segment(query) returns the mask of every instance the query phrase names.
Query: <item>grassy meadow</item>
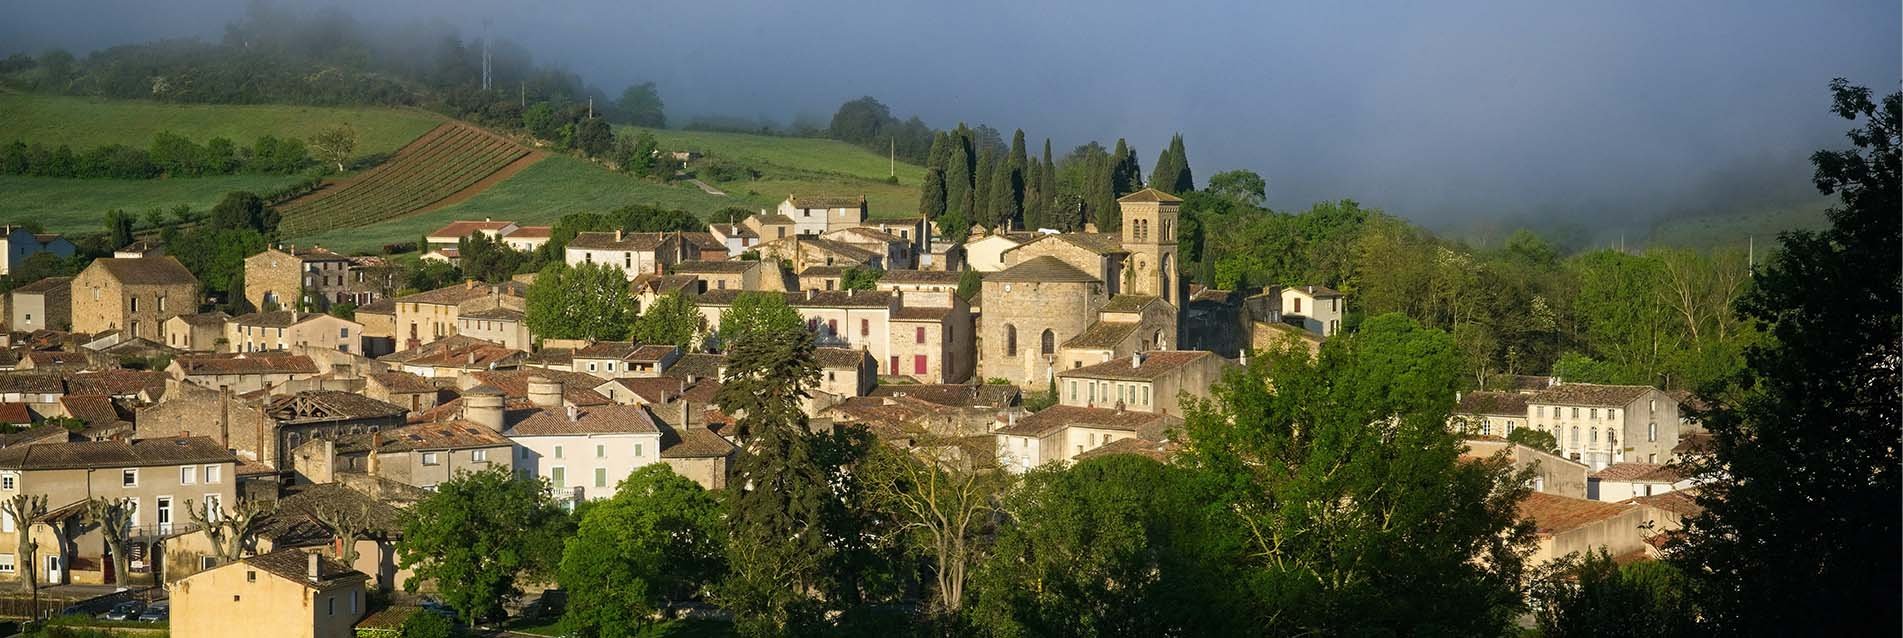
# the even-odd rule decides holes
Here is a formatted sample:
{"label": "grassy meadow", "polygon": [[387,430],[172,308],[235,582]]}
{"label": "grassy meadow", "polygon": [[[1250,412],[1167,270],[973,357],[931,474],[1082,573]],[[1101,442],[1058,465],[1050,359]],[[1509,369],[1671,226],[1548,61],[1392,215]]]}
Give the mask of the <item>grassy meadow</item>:
{"label": "grassy meadow", "polygon": [[[692,150],[709,156],[747,164],[761,173],[760,179],[710,183],[753,208],[774,206],[790,194],[867,195],[870,216],[882,219],[899,219],[915,217],[924,168],[903,162],[892,165],[885,156],[848,143],[825,139],[769,136],[735,133],[644,129],[621,126],[621,132],[633,133],[645,130],[655,135],[663,151]],[[900,183],[895,185],[886,181],[888,175],[896,175]]]}
{"label": "grassy meadow", "polygon": [[267,191],[292,184],[298,180],[298,176],[246,175],[221,176],[181,179],[126,180],[49,178],[0,175],[0,223],[38,222],[51,232],[95,232],[103,229],[104,212],[117,208],[140,215],[153,208],[169,209],[179,204],[186,204],[201,212],[209,210],[226,192],[236,190]]}
{"label": "grassy meadow", "polygon": [[363,155],[393,151],[440,123],[443,117],[420,110],[366,107],[324,107],[277,105],[223,105],[179,104],[0,92],[0,143],[18,141],[68,145],[77,150],[113,143],[145,148],[157,132],[172,131],[201,144],[214,137],[225,137],[244,147],[263,134],[304,139],[338,123],[349,123],[359,135],[357,153]]}

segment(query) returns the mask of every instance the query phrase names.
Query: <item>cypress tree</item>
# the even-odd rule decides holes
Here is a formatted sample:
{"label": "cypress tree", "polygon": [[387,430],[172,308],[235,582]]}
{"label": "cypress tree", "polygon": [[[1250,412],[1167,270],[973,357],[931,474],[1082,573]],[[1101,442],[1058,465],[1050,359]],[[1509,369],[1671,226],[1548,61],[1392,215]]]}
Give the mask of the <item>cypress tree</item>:
{"label": "cypress tree", "polygon": [[921,186],[921,197],[918,211],[929,220],[935,220],[946,213],[946,193],[944,171],[940,168],[928,168]]}
{"label": "cypress tree", "polygon": [[1118,158],[1128,156],[1123,143],[1120,139],[1118,147],[1121,154],[1093,157],[1093,168],[1090,181],[1087,185],[1087,219],[1094,220],[1099,232],[1108,233],[1120,229],[1120,210],[1116,202],[1119,194],[1116,190],[1119,170],[1122,164]]}
{"label": "cypress tree", "polygon": [[1161,153],[1153,170],[1150,182],[1150,187],[1169,193],[1178,195],[1194,190],[1193,177],[1188,164],[1183,140],[1181,134],[1176,134],[1167,148]]}
{"label": "cypress tree", "polygon": [[1057,173],[1053,158],[1051,143],[1048,137],[1044,142],[1042,164],[1039,175],[1040,179],[1039,192],[1042,198],[1040,208],[1047,218],[1056,208],[1055,204],[1057,193]]}
{"label": "cypress tree", "polygon": [[995,181],[993,174],[998,163],[997,153],[992,147],[986,147],[981,151],[974,175],[974,192],[973,196],[974,206],[971,217],[975,222],[989,226],[995,225],[994,201],[992,197],[992,186]]}
{"label": "cypress tree", "polygon": [[1166,192],[1173,192],[1177,170],[1172,147],[1166,147],[1160,153],[1153,167],[1149,183],[1149,187]]}
{"label": "cypress tree", "polygon": [[1024,189],[1022,199],[1022,213],[1024,228],[1028,230],[1033,230],[1046,226],[1045,217],[1045,210],[1042,205],[1043,196],[1040,190],[1042,181],[1041,166],[1037,161],[1032,161],[1027,164],[1023,179]]}
{"label": "cypress tree", "polygon": [[[969,130],[961,123],[958,129],[948,135],[946,141],[948,148],[944,180],[946,196],[947,211],[965,220],[971,219],[973,177],[972,172],[972,148]],[[957,236],[962,240],[962,234]]]}
{"label": "cypress tree", "polygon": [[1021,129],[1017,129],[1013,136],[1008,164],[1010,169],[1009,181],[1011,204],[1008,218],[1023,222],[1024,201],[1026,186],[1026,167],[1029,162],[1024,134]]}
{"label": "cypress tree", "polygon": [[992,226],[999,228],[1010,228],[1018,219],[1020,211],[1019,204],[1020,196],[1018,189],[1021,182],[1017,169],[1007,160],[997,161],[994,170],[992,183],[989,189],[992,201],[988,209],[991,214]]}
{"label": "cypress tree", "polygon": [[1142,186],[1142,180],[1140,164],[1136,157],[1134,149],[1129,146],[1125,140],[1120,138],[1110,157],[1110,183],[1114,198],[1139,190]]}

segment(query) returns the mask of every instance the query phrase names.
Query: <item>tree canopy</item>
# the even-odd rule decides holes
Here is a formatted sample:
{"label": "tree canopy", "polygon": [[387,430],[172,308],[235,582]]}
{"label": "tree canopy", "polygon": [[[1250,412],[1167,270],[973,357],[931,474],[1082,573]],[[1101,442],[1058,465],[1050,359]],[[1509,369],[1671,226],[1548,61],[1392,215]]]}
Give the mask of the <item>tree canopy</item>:
{"label": "tree canopy", "polygon": [[469,624],[499,618],[505,601],[519,594],[518,577],[553,577],[560,562],[563,541],[573,530],[572,521],[555,502],[545,481],[516,474],[503,466],[485,470],[462,473],[439,485],[435,493],[405,512],[398,557],[401,567],[415,571],[407,587],[426,579],[436,585],[438,595]]}
{"label": "tree canopy", "polygon": [[638,315],[635,299],[628,293],[628,282],[622,271],[609,265],[588,263],[572,266],[562,263],[553,263],[543,268],[527,291],[525,321],[531,331],[542,338],[615,340],[626,338]]}
{"label": "tree canopy", "polygon": [[652,616],[669,602],[686,600],[703,593],[725,574],[723,513],[719,499],[688,479],[675,474],[667,464],[651,464],[638,469],[620,483],[614,497],[588,506],[575,534],[565,542],[558,580],[569,594],[562,627],[575,635],[596,638],[633,638],[652,625]]}

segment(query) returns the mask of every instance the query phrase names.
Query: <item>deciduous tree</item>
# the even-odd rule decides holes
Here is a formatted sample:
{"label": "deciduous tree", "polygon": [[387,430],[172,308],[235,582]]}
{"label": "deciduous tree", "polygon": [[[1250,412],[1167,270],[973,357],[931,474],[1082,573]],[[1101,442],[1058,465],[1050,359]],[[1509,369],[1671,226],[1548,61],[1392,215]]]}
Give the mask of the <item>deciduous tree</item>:
{"label": "deciduous tree", "polygon": [[698,351],[703,338],[705,320],[694,301],[677,293],[669,293],[659,298],[635,320],[632,331],[633,338],[639,343],[672,345],[688,352]]}
{"label": "deciduous tree", "polygon": [[687,600],[705,592],[726,573],[725,531],[720,500],[691,480],[675,474],[667,464],[653,464],[638,469],[620,483],[613,498],[589,505],[574,536],[567,540],[561,560],[559,581],[569,594],[562,626],[574,635],[601,638],[633,638],[652,626],[654,614],[672,602]]}
{"label": "deciduous tree", "polygon": [[604,264],[583,263],[572,267],[562,263],[554,263],[544,268],[527,291],[525,319],[530,330],[543,338],[617,340],[625,338],[638,315],[635,301],[629,293],[627,281],[621,270]]}
{"label": "deciduous tree", "polygon": [[354,153],[358,142],[358,135],[354,128],[348,124],[341,124],[321,130],[309,139],[309,147],[318,159],[335,166],[337,172],[342,173]]}
{"label": "deciduous tree", "polygon": [[457,610],[464,622],[472,624],[501,617],[506,600],[521,594],[517,584],[524,577],[553,577],[560,561],[563,541],[574,529],[573,523],[553,498],[547,481],[513,473],[503,466],[461,474],[439,485],[435,493],[405,512],[402,539],[398,546],[399,564],[416,575],[405,584],[412,589],[421,581],[433,582],[444,603]]}

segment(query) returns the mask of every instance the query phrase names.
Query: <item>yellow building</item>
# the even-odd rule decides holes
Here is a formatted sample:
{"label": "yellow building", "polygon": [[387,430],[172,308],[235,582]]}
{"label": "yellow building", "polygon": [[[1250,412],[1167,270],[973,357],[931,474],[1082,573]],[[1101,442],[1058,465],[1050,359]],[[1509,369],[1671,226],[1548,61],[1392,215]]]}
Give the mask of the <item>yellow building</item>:
{"label": "yellow building", "polygon": [[249,638],[263,634],[279,638],[347,638],[353,635],[353,625],[365,614],[365,583],[369,577],[325,556],[293,549],[259,555],[193,575],[175,584],[172,593],[170,635],[179,638]]}

